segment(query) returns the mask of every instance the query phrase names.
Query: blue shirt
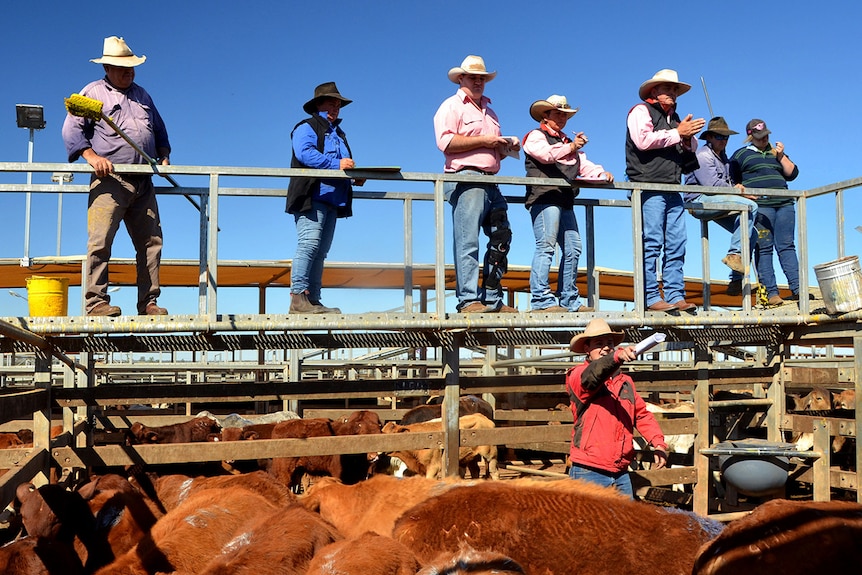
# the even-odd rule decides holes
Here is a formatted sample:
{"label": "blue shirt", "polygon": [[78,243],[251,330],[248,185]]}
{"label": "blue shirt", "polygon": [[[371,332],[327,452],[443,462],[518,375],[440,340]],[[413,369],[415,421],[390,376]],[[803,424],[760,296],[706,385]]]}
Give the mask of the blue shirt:
{"label": "blue shirt", "polygon": [[[307,123],[303,123],[296,128],[293,134],[292,145],[295,156],[304,166],[314,169],[329,169],[340,170],[340,159],[351,157],[344,141],[338,134],[335,129],[341,122],[340,118],[333,123],[331,121],[324,137],[324,148],[322,152],[317,149],[317,136],[311,126]],[[348,200],[349,180],[343,179],[321,179],[319,192],[315,194],[313,201],[318,201],[337,206],[345,206]],[[326,112],[319,112],[320,116],[326,119]]]}
{"label": "blue shirt", "polygon": [[[152,158],[157,158],[157,150],[163,148],[170,150],[170,145],[165,125],[149,94],[141,87],[133,82],[129,88],[123,90],[117,89],[104,78],[89,84],[81,90],[80,95],[99,100],[103,103],[102,111]],[[97,154],[116,164],[142,164],[147,163],[133,148],[104,121],[94,122],[88,119],[67,114],[62,130],[62,135],[70,162],[76,161],[83,151],[90,147]]]}

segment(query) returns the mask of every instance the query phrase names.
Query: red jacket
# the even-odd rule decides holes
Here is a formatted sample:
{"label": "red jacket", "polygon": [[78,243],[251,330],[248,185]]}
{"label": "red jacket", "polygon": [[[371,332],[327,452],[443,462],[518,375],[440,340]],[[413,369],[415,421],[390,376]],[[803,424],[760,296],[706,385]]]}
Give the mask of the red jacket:
{"label": "red jacket", "polygon": [[631,377],[618,371],[623,362],[616,362],[616,352],[592,362],[586,361],[581,365],[568,369],[566,376],[566,387],[570,398],[574,421],[570,457],[573,463],[615,473],[626,470],[634,457],[633,431],[636,427],[641,435],[654,447],[666,448],[664,436],[654,416],[646,408],[645,402],[637,392]]}

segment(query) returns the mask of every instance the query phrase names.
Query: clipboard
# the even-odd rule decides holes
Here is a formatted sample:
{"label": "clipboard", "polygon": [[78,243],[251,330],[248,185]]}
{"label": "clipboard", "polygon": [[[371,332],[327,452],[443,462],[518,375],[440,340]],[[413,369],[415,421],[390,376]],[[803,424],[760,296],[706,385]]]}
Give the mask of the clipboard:
{"label": "clipboard", "polygon": [[349,169],[344,170],[345,172],[350,171],[374,171],[388,173],[396,173],[401,171],[400,166],[356,166]]}

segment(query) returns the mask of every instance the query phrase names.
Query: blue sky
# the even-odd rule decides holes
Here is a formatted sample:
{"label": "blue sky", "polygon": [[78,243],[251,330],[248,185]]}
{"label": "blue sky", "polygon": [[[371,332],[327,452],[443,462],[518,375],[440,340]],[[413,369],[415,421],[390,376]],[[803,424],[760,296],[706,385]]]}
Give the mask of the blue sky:
{"label": "blue sky", "polygon": [[[319,83],[332,80],[353,103],[342,111],[343,125],[359,165],[397,165],[410,172],[441,172],[444,159],[434,144],[432,117],[440,102],[456,90],[445,74],[468,54],[479,54],[499,76],[486,87],[506,134],[521,137],[535,126],[528,113],[530,103],[556,93],[582,109],[567,127],[588,134],[587,155],[623,180],[625,114],[637,101],[637,87],[661,68],[673,68],[693,89],[679,100],[679,113],[710,118],[700,79],[705,78],[714,112],[740,133],[750,118],[763,118],[801,170],[793,189],[811,188],[862,176],[858,155],[860,77],[857,73],[859,7],[849,2],[720,3],[683,2],[639,3],[610,0],[588,3],[534,4],[504,0],[480,5],[446,0],[425,4],[389,1],[306,3],[249,0],[243,3],[221,1],[151,2],[87,8],[62,2],[31,16],[30,5],[15,0],[6,10],[0,48],[4,81],[0,96],[0,162],[27,161],[28,131],[16,127],[11,113],[15,103],[44,104],[47,127],[36,134],[35,162],[65,162],[60,130],[65,113],[62,99],[103,74],[89,59],[100,56],[104,36],[121,35],[147,62],[138,68],[137,82],[150,92],[167,123],[176,165],[288,167],[290,158],[290,129],[305,116],[301,108]],[[280,198],[230,198],[221,201],[220,259],[290,259],[295,249],[295,227]],[[354,218],[340,220],[330,261],[401,262],[401,205],[388,202],[357,202]],[[197,258],[197,213],[182,197],[160,198],[165,239],[164,258]],[[597,265],[632,269],[630,213],[607,209],[598,213]],[[811,203],[809,261],[812,265],[836,259],[834,203],[830,196]],[[1,194],[0,258],[23,256],[24,194]],[[55,254],[57,197],[34,195],[30,254],[34,256]],[[62,255],[82,254],[85,248],[85,196],[64,196]],[[358,295],[329,289],[323,300],[348,312],[391,309],[401,304],[398,291]],[[514,234],[511,263],[529,265],[534,243],[527,213],[519,204],[509,208]],[[414,260],[433,262],[433,229],[430,208],[416,207]],[[218,313],[254,313],[258,309],[255,290],[220,290]],[[862,224],[858,193],[845,198],[847,255],[859,254],[862,237],[853,227]],[[197,311],[196,289],[167,289],[159,302],[177,314]],[[699,222],[690,217],[686,275],[700,274]],[[728,235],[713,227],[712,277],[726,277],[721,260]],[[0,315],[26,315],[26,302],[2,292]],[[432,191],[429,186],[368,183],[364,190]],[[271,290],[268,312],[287,312],[287,290]],[[115,242],[114,256],[131,257],[134,251],[123,229]],[[122,288],[113,299],[128,311],[134,310],[134,288]],[[523,176],[523,162],[506,159],[500,175]],[[587,190],[582,197],[624,198],[624,192]],[[25,182],[26,175],[0,174],[2,183]],[[200,178],[177,176],[181,185],[206,185]],[[223,185],[287,185],[283,182],[227,182]],[[79,291],[70,291],[70,313],[77,313]],[[728,150],[742,146],[742,136],[734,136]],[[508,186],[506,195],[520,195],[522,190]],[[517,305],[526,310],[529,302],[522,295]],[[447,261],[452,262],[447,230]]]}

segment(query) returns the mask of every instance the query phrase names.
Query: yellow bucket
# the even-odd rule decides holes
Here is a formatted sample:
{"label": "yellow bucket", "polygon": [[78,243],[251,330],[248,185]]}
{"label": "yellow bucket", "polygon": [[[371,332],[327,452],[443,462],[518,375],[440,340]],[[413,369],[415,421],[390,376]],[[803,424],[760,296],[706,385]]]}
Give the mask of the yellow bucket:
{"label": "yellow bucket", "polygon": [[31,276],[26,279],[28,297],[29,311],[30,317],[61,316],[66,316],[68,305],[68,278],[62,277]]}

